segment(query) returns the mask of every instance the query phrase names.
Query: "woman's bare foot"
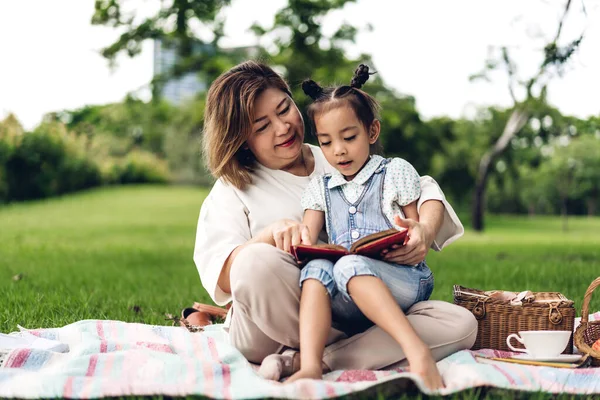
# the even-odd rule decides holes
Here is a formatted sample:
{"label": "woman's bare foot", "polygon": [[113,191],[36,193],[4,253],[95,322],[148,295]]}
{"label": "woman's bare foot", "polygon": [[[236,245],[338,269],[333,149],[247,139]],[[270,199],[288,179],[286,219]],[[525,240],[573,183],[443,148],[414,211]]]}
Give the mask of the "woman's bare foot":
{"label": "woman's bare foot", "polygon": [[288,378],[284,383],[285,384],[291,383],[297,380],[302,379],[316,379],[321,380],[323,377],[323,368],[319,364],[314,367],[310,368],[302,368],[297,372]]}

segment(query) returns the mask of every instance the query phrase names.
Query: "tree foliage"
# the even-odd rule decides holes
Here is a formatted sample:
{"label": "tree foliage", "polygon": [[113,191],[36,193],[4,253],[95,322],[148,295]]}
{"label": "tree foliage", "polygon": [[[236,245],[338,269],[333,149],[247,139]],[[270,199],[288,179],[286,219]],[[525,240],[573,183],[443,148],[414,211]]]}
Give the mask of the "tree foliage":
{"label": "tree foliage", "polygon": [[269,54],[270,63],[281,67],[290,84],[296,87],[305,79],[311,77],[317,81],[342,82],[351,80],[353,69],[358,60],[349,60],[345,55],[344,44],[353,43],[358,29],[344,22],[331,36],[326,36],[322,31],[322,20],[331,12],[357,0],[289,0],[286,6],[276,13],[273,23],[270,27],[264,27],[257,24],[253,24],[252,29],[258,37],[273,37],[272,42],[273,48]]}
{"label": "tree foliage", "polygon": [[[472,78],[490,80],[494,71],[504,71],[513,104],[506,109],[495,107],[480,108],[473,118],[450,119],[445,117],[423,120],[413,96],[390,89],[380,74],[373,75],[364,88],[381,103],[382,142],[387,156],[400,156],[411,162],[421,174],[430,174],[438,181],[457,209],[472,208],[474,225],[483,229],[483,210],[520,213],[529,211],[533,213],[558,211],[593,214],[597,212],[598,188],[594,180],[593,139],[600,136],[600,118],[580,119],[563,115],[547,102],[548,83],[564,74],[583,39],[581,35],[565,40],[562,28],[570,11],[571,1],[565,0],[556,31],[550,39],[539,47],[540,62],[536,71],[527,77],[523,75],[513,48],[505,46],[494,49],[481,72]],[[55,114],[55,118],[66,122],[69,129],[91,139],[95,146],[108,137],[109,155],[127,155],[130,151],[147,150],[166,160],[176,181],[209,183],[211,179],[202,165],[199,143],[203,119],[204,97],[202,93],[186,104],[172,106],[155,98],[151,104],[128,97],[122,103],[84,108]],[[108,60],[114,61],[119,54],[135,57],[144,41],[157,39],[176,50],[179,62],[167,73],[154,79],[155,88],[167,79],[193,72],[199,73],[208,84],[220,73],[248,56],[246,52],[221,49],[218,42],[223,36],[224,11],[230,1],[162,1],[160,9],[145,19],[125,11],[125,0],[97,0],[93,23],[111,26],[121,31],[119,39],[101,51]],[[358,63],[368,63],[375,72],[378,67],[367,53],[350,58],[346,51],[362,28],[342,23],[328,35],[321,29],[329,14],[350,4],[356,0],[288,0],[284,7],[277,11],[272,22],[263,26],[253,24],[252,31],[262,46],[256,57],[273,66],[287,78],[301,111],[309,101],[300,89],[300,82],[309,77],[324,85],[348,84]],[[561,184],[572,182],[569,190],[555,183],[558,168],[565,163],[559,151],[577,153],[578,166],[570,182],[566,177]],[[198,26],[213,35],[198,36]],[[562,146],[565,136],[570,140],[568,146]]]}
{"label": "tree foliage", "polygon": [[[119,54],[125,54],[132,58],[141,52],[143,43],[149,40],[158,40],[164,46],[175,50],[179,60],[164,74],[155,76],[153,80],[155,96],[160,88],[168,79],[179,77],[191,72],[203,74],[206,79],[211,80],[232,64],[229,59],[236,54],[222,52],[217,43],[223,36],[224,17],[219,12],[230,4],[230,0],[175,0],[161,3],[160,8],[150,17],[140,19],[136,18],[136,10],[125,11],[125,0],[96,0],[92,24],[109,26],[122,31],[120,37],[114,42],[101,50],[101,54],[113,64]],[[196,32],[201,28],[212,32],[212,39],[202,39]]]}
{"label": "tree foliage", "polygon": [[[583,39],[583,34],[563,45],[559,44],[564,24],[570,11],[572,0],[566,0],[555,34],[551,40],[543,47],[543,58],[536,72],[528,77],[520,77],[517,69],[518,65],[513,59],[509,47],[502,46],[486,61],[484,70],[474,75],[472,79],[484,79],[489,80],[489,72],[499,69],[506,71],[508,79],[508,90],[513,102],[511,114],[505,123],[502,135],[482,155],[479,163],[472,206],[472,222],[474,230],[481,231],[484,227],[485,193],[492,166],[498,157],[508,149],[512,138],[519,134],[531,117],[532,112],[538,104],[546,102],[548,84],[556,75],[561,76],[567,63],[576,52]],[[520,85],[523,89],[524,97],[520,99],[515,87]]]}

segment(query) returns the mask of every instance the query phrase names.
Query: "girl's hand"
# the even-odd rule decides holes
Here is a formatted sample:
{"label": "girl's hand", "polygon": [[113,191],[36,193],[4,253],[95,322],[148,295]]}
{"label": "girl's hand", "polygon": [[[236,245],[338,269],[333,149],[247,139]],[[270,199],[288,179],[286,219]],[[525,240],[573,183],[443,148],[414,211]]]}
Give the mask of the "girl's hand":
{"label": "girl's hand", "polygon": [[284,219],[273,223],[266,228],[265,229],[266,238],[269,243],[280,249],[289,253],[292,246],[300,244],[311,244],[309,230],[307,226],[294,220]]}
{"label": "girl's hand", "polygon": [[409,240],[402,246],[393,245],[390,249],[382,251],[384,261],[405,265],[416,265],[425,259],[428,252],[434,239],[434,235],[429,233],[425,225],[411,219],[403,219],[396,215],[394,219],[397,225],[408,229]]}

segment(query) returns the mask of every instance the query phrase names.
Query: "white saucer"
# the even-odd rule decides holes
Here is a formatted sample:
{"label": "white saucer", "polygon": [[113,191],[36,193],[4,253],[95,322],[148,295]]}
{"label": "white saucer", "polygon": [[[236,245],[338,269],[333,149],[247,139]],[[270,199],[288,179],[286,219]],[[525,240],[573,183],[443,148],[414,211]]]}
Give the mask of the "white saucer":
{"label": "white saucer", "polygon": [[515,355],[510,358],[531,361],[559,362],[570,363],[578,361],[581,359],[582,355],[578,354],[561,354],[557,356],[551,357],[534,357],[528,354],[518,354],[520,355]]}

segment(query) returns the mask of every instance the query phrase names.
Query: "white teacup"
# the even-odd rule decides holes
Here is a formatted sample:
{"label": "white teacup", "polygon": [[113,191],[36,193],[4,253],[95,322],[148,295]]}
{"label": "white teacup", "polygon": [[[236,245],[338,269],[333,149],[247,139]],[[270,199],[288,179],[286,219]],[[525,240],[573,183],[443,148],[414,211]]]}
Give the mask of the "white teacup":
{"label": "white teacup", "polygon": [[[524,352],[535,358],[539,358],[546,357],[546,358],[559,356],[565,349],[569,341],[571,335],[571,331],[519,331],[518,334],[512,334],[507,337],[506,341],[509,348],[516,352]],[[516,348],[512,346],[510,340],[514,338],[525,346],[525,349]]]}

